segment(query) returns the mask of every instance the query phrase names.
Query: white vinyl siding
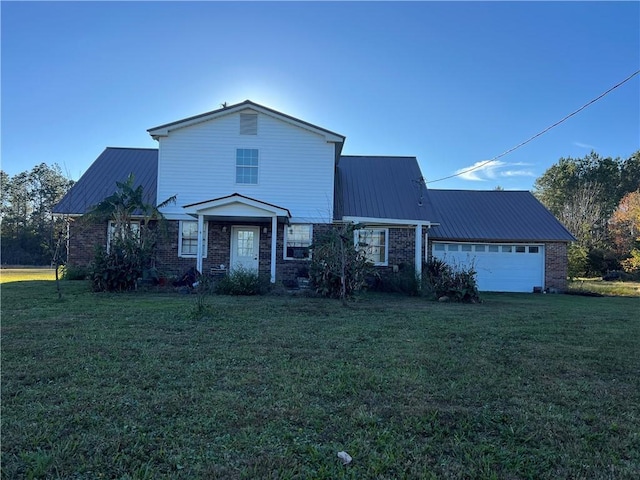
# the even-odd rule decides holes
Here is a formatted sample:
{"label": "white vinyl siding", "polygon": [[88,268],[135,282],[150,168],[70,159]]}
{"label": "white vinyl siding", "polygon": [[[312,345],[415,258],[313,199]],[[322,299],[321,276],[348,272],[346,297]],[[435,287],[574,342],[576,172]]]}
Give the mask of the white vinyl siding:
{"label": "white vinyl siding", "polygon": [[[196,258],[197,254],[198,222],[196,221],[179,221],[178,257]],[[207,245],[208,233],[207,222],[204,223],[203,242],[203,258],[207,258]]]}
{"label": "white vinyl siding", "polygon": [[443,260],[454,267],[474,267],[479,290],[484,291],[523,292],[532,292],[535,287],[544,288],[544,245],[532,244],[493,244],[442,242],[434,242],[432,248],[433,257]]}
{"label": "white vinyl siding", "polygon": [[377,266],[388,266],[388,229],[362,229],[354,231],[354,243],[356,248],[364,252],[367,260]]}
{"label": "white vinyl siding", "polygon": [[292,224],[284,227],[284,259],[310,259],[310,250],[309,248],[312,242],[312,225],[304,224]]}
{"label": "white vinyl siding", "polygon": [[[179,201],[161,210],[169,218],[179,219],[183,214],[183,205],[224,197],[236,193],[289,209],[293,218],[305,219],[303,223],[320,223],[331,222],[333,215],[333,194],[335,159],[335,144],[327,142],[325,137],[316,133],[264,114],[258,114],[259,135],[240,135],[239,124],[240,112],[173,131],[168,136],[159,138],[158,169],[158,202],[177,194]],[[258,185],[236,183],[236,152],[238,148],[255,149],[259,151]]]}

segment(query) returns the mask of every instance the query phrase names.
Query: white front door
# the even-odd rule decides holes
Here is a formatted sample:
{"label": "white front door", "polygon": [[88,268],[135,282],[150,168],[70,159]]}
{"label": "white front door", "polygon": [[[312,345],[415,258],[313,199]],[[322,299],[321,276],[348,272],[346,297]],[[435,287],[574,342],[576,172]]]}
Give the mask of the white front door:
{"label": "white front door", "polygon": [[259,227],[251,227],[237,226],[231,228],[231,270],[240,267],[258,272],[259,262]]}

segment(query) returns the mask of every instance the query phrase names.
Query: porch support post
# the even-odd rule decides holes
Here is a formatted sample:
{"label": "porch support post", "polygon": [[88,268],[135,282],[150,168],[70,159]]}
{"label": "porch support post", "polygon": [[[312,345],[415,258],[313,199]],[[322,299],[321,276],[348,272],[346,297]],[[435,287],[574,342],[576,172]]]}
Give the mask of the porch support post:
{"label": "porch support post", "polygon": [[197,259],[196,268],[198,272],[202,273],[203,259],[203,248],[204,226],[204,216],[198,213],[198,230],[197,253]]}
{"label": "porch support post", "polygon": [[271,254],[270,269],[271,277],[270,279],[271,283],[275,283],[276,279],[276,263],[277,257],[276,253],[277,241],[277,215],[272,216],[271,235]]}
{"label": "porch support post", "polygon": [[415,273],[418,278],[421,278],[422,272],[422,225],[418,224],[415,228]]}

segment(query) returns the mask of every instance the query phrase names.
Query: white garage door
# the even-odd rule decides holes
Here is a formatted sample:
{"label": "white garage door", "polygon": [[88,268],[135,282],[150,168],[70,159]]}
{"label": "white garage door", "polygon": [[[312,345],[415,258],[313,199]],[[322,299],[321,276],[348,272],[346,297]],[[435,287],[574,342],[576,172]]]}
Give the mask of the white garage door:
{"label": "white garage door", "polygon": [[453,266],[466,267],[473,263],[477,274],[478,287],[480,291],[522,292],[533,292],[534,287],[544,287],[544,245],[536,244],[482,244],[433,242],[432,253],[435,258],[441,259]]}

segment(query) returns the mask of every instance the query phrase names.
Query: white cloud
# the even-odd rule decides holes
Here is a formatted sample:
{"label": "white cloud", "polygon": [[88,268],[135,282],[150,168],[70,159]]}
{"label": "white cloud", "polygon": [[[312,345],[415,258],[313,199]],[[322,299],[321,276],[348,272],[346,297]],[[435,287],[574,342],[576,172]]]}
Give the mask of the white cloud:
{"label": "white cloud", "polygon": [[531,170],[526,168],[513,168],[516,167],[526,167],[531,165],[521,162],[509,163],[495,160],[493,161],[479,161],[470,166],[459,169],[454,173],[462,179],[472,181],[485,181],[494,180],[498,178],[527,177],[534,177],[535,173]]}
{"label": "white cloud", "polygon": [[592,150],[597,150],[597,147],[596,147],[592,145],[580,142],[574,141],[573,144],[578,147],[587,149]]}
{"label": "white cloud", "polygon": [[506,164],[504,162],[493,160],[495,161],[480,161],[473,164],[473,165],[456,170],[455,174],[464,180],[475,181],[484,181],[495,178],[495,170]]}

